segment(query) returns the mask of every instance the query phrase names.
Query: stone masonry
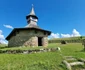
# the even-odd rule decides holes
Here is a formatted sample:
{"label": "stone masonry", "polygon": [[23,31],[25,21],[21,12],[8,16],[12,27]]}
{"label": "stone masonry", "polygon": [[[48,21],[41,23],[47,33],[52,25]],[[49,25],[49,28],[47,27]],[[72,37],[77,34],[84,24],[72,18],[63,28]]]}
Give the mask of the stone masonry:
{"label": "stone masonry", "polygon": [[42,37],[42,46],[46,47],[48,45],[48,41],[47,36],[46,34],[45,36],[43,32],[39,32],[39,30],[36,35],[34,32],[35,31],[20,31],[20,32],[15,35],[17,36],[13,36],[9,41],[9,42],[8,46],[12,47],[13,46],[36,46],[37,48],[38,44],[38,37]]}

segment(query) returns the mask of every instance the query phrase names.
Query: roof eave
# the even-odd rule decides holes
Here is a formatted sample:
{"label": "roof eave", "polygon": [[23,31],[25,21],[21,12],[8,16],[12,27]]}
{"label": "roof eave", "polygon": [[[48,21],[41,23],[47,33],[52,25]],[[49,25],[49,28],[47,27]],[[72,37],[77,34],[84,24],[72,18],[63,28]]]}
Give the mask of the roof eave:
{"label": "roof eave", "polygon": [[32,28],[14,28],[10,34],[4,39],[9,40],[12,34],[17,30],[22,30],[26,29],[24,30],[30,29],[34,29],[44,31],[48,33],[49,36],[51,33],[51,31],[43,30],[44,29]]}

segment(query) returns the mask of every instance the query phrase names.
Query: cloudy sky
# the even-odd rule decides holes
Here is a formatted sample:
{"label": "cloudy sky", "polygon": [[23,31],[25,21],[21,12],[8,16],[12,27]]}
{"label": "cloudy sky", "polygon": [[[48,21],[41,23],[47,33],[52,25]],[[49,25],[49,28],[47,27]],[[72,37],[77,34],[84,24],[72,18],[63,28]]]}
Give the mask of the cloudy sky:
{"label": "cloudy sky", "polygon": [[38,22],[38,26],[39,26],[43,29],[49,30],[53,32],[52,33],[50,37],[48,38],[56,38],[67,37],[82,36],[80,35],[85,36],[85,31],[84,33],[85,25],[85,0],[0,0],[0,42],[4,43],[8,42],[5,39],[11,31],[15,28],[21,27],[25,27],[27,25],[26,16],[26,15],[30,13],[32,3],[33,5],[34,3],[34,6],[35,12],[39,19]]}

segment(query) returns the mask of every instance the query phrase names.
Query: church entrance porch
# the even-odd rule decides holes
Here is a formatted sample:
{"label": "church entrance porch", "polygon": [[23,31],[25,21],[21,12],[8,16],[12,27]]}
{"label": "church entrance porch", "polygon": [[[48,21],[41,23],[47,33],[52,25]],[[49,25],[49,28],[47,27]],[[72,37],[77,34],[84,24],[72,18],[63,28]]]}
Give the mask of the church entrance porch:
{"label": "church entrance porch", "polygon": [[43,46],[42,43],[42,37],[38,37],[38,46]]}

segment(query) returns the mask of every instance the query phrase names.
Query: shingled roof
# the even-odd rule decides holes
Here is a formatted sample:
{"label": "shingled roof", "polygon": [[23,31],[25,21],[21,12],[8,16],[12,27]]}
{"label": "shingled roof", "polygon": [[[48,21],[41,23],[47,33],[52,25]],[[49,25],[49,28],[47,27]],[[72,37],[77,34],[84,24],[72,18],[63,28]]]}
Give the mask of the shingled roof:
{"label": "shingled roof", "polygon": [[51,31],[44,30],[44,29],[37,28],[33,27],[35,28],[31,27],[33,28],[30,27],[28,28],[14,28],[10,34],[6,37],[6,40],[8,40],[14,35],[12,34],[16,32],[14,31],[21,30],[37,30],[47,32],[49,36],[51,33]]}
{"label": "shingled roof", "polygon": [[26,19],[30,17],[31,16],[36,17],[38,20],[38,18],[35,13],[33,4],[32,7],[30,14],[29,13],[26,17]]}

